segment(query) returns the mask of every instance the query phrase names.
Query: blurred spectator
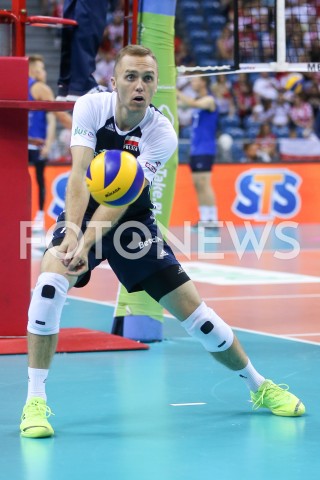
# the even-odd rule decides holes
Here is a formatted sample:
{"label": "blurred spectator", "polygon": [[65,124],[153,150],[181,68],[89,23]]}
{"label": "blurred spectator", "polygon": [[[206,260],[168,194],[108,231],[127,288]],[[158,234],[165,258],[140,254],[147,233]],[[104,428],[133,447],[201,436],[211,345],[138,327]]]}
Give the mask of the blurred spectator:
{"label": "blurred spectator", "polygon": [[112,17],[112,21],[108,23],[104,31],[103,36],[107,38],[112,46],[112,48],[118,51],[122,48],[123,44],[123,39],[124,27],[123,22],[124,16],[122,11],[118,10],[114,12]]}
{"label": "blurred spectator", "polygon": [[217,56],[218,59],[231,61],[234,57],[234,34],[232,30],[230,29],[229,25],[225,25],[222,31],[220,36],[217,40],[216,44],[218,53]]}
{"label": "blurred spectator", "polygon": [[116,50],[114,49],[106,50],[100,49],[96,61],[96,69],[93,75],[98,85],[101,85],[108,88],[109,91],[112,91],[111,80],[112,75],[113,77],[113,73],[115,62]]}
{"label": "blurred spectator", "polygon": [[246,118],[252,114],[253,109],[256,104],[256,98],[253,92],[252,85],[248,79],[248,74],[244,73],[240,73],[238,76],[238,80],[234,82],[232,88],[235,101],[235,105],[239,116],[241,121],[242,127]]}
{"label": "blurred spectator", "polygon": [[273,120],[275,112],[274,102],[271,100],[262,98],[260,102],[255,105],[253,109],[252,118],[255,122],[261,124],[265,122],[270,122]]}
{"label": "blurred spectator", "polygon": [[240,163],[262,163],[260,162],[269,163],[270,159],[269,155],[262,151],[259,146],[258,143],[254,142],[246,142],[243,146],[243,150],[244,156],[240,159]]}
{"label": "blurred spectator", "polygon": [[314,117],[312,107],[305,99],[305,95],[306,94],[303,93],[294,95],[291,107],[289,113],[290,118],[293,125],[300,128],[302,132],[306,129],[307,130],[313,130]]}
{"label": "blurred spectator", "polygon": [[290,108],[290,104],[286,99],[285,92],[282,88],[281,90],[280,88],[277,100],[274,103],[274,114],[272,118],[271,119],[272,125],[276,127],[281,127],[288,126],[290,122],[290,118],[289,114]]}
{"label": "blurred spectator", "polygon": [[266,154],[265,161],[270,161],[275,160],[276,156],[277,147],[276,138],[275,134],[272,133],[271,128],[269,123],[263,123],[260,127],[260,129],[256,139],[256,142],[258,146],[260,151]]}
{"label": "blurred spectator", "polygon": [[300,62],[304,62],[305,50],[305,48],[303,42],[303,35],[301,31],[297,32],[296,32],[290,37],[288,42],[286,56],[289,62],[296,63]]}
{"label": "blurred spectator", "polygon": [[261,72],[258,77],[254,82],[253,86],[253,90],[256,95],[258,100],[261,99],[266,99],[275,100],[278,95],[278,82],[274,77],[270,76],[269,72]]}
{"label": "blurred spectator", "polygon": [[178,66],[182,65],[187,66],[195,66],[195,59],[191,52],[191,50],[183,40],[182,40],[176,44],[175,49],[175,64]]}
{"label": "blurred spectator", "polygon": [[[258,35],[254,29],[254,25],[250,23],[244,25],[243,30],[239,30],[239,43],[241,44],[240,55],[240,61],[244,63],[257,62],[260,60],[259,55],[259,46]],[[253,21],[252,17],[248,20]]]}

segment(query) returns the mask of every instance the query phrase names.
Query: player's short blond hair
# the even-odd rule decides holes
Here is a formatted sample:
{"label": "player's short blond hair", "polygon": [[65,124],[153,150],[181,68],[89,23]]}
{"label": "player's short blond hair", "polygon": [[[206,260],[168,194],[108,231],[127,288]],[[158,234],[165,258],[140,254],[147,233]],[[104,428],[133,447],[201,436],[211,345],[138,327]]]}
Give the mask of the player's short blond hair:
{"label": "player's short blond hair", "polygon": [[148,48],[141,45],[132,45],[130,44],[121,49],[118,53],[115,60],[114,71],[115,72],[118,65],[124,56],[128,55],[130,56],[134,56],[141,57],[150,56],[155,62],[158,69],[158,64],[157,59],[152,50]]}

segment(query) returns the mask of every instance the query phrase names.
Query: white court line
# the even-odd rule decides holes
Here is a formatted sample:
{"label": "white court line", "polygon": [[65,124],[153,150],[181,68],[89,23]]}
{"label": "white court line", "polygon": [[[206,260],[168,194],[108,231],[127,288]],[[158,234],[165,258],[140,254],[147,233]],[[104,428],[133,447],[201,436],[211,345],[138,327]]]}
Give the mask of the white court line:
{"label": "white court line", "polygon": [[305,337],[320,336],[320,332],[318,333],[302,333],[298,334],[300,333],[287,334],[285,335],[292,337],[298,336],[301,337],[299,336]]}
{"label": "white court line", "polygon": [[196,403],[184,403],[174,404],[170,404],[170,406],[178,407],[183,406],[192,406],[205,405],[208,403],[202,402],[198,402]]}
{"label": "white court line", "polygon": [[[251,300],[274,299],[280,298],[284,299],[307,298],[320,298],[320,294],[292,294],[284,295],[268,295],[246,296],[239,296],[217,297],[203,297],[203,301],[218,301]],[[116,302],[114,301],[101,301],[84,297],[80,297],[72,295],[68,295],[68,298],[88,302],[109,306],[115,306]]]}
{"label": "white court line", "polygon": [[[260,335],[292,341],[320,346],[319,342],[313,342],[309,340],[304,340],[300,338],[292,338],[296,335],[302,336],[303,335],[295,334],[277,335],[255,330],[241,328],[230,325],[234,330],[236,330],[254,334]],[[68,298],[71,298],[72,300],[76,300],[108,306],[115,307],[115,303],[111,302],[107,302],[99,301],[93,299],[87,298],[81,298],[76,296],[68,295]],[[167,318],[175,319],[176,318],[172,315],[168,313],[164,315]],[[249,299],[258,297],[238,297],[240,299],[245,298]],[[305,334],[305,336],[316,336],[316,334],[310,334],[312,335]],[[237,297],[227,297],[230,299]],[[210,298],[207,298],[203,300],[210,300]],[[222,297],[221,300],[227,299]]]}
{"label": "white court line", "polygon": [[265,295],[243,296],[239,296],[217,297],[207,297],[203,298],[203,300],[208,301],[221,301],[248,300],[279,299],[283,299],[316,298],[320,298],[320,294],[316,293],[312,294],[295,294]]}
{"label": "white court line", "polygon": [[[282,339],[295,342],[311,344],[315,345],[320,346],[319,342],[315,342],[298,338],[292,338],[292,336],[287,336],[287,334],[277,335],[279,334],[273,334],[265,332],[248,329],[237,327],[235,327],[231,326],[233,330],[240,331],[253,334],[271,337],[273,338]],[[298,335],[300,334],[295,334]]]}
{"label": "white court line", "polygon": [[101,305],[110,306],[114,307],[115,306],[115,302],[107,301],[101,301],[89,298],[84,297],[80,297],[72,295],[68,295],[67,298],[69,298],[73,300],[77,300],[86,302],[93,303]]}

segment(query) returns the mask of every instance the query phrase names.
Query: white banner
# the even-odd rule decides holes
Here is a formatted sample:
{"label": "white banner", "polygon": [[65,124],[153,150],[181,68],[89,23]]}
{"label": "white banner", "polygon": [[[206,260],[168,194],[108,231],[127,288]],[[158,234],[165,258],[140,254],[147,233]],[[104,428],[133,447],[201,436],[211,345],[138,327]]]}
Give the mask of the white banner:
{"label": "white banner", "polygon": [[313,139],[287,138],[285,139],[279,139],[279,143],[280,159],[287,161],[320,161],[320,139]]}

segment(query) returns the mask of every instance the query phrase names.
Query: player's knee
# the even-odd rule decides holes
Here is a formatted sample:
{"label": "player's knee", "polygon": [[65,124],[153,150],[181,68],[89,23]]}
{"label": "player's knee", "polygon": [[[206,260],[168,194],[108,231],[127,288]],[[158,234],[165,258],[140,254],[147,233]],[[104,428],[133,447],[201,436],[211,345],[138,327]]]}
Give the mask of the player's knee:
{"label": "player's knee", "polygon": [[232,345],[234,337],[232,329],[210,308],[203,302],[200,305],[182,324],[185,329],[190,335],[199,340],[207,351],[212,352],[219,352],[227,350]]}
{"label": "player's knee", "polygon": [[39,335],[50,335],[59,333],[61,312],[66,298],[69,286],[68,280],[62,275],[54,273],[42,273],[39,277],[36,286],[34,290],[29,309],[28,316],[28,332]]}

